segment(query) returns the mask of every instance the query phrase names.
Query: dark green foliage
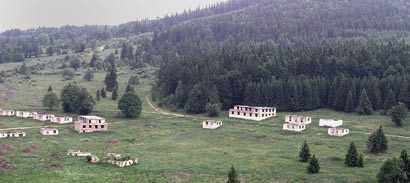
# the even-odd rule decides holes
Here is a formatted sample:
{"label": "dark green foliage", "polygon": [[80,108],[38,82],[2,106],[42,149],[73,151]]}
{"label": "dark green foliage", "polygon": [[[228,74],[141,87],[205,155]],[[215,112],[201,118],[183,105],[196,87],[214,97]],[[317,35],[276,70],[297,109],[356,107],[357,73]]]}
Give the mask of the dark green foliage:
{"label": "dark green foliage", "polygon": [[367,144],[367,148],[370,153],[381,153],[385,152],[388,148],[387,139],[383,131],[381,125],[378,130],[369,136]]}
{"label": "dark green foliage", "polygon": [[116,59],[114,54],[112,53],[107,57],[106,58],[105,62],[107,63],[112,67],[114,67],[116,63]]}
{"label": "dark green foliage", "polygon": [[97,60],[99,60],[99,58],[98,54],[94,53],[92,56],[91,60],[90,61],[90,65],[88,66],[93,67],[94,67]]}
{"label": "dark green foliage", "polygon": [[91,70],[87,70],[84,75],[83,79],[87,81],[91,81],[94,77],[94,75],[92,71]]}
{"label": "dark green foliage", "polygon": [[61,104],[63,108],[64,112],[75,112],[77,111],[76,107],[77,97],[80,92],[80,88],[76,85],[69,84],[63,88],[61,92],[60,99],[62,103]]}
{"label": "dark green foliage", "polygon": [[399,102],[398,105],[395,106],[391,108],[390,113],[392,122],[396,124],[397,126],[401,127],[403,124],[403,122],[407,116],[407,109],[405,105],[401,102]]}
{"label": "dark green foliage", "polygon": [[129,92],[134,93],[135,92],[133,87],[129,84],[128,84],[126,89],[125,92]]}
{"label": "dark green foliage", "polygon": [[118,90],[119,89],[115,88],[114,89],[112,92],[111,100],[112,99],[113,100],[117,100],[119,93],[118,95]]}
{"label": "dark green foliage", "polygon": [[139,85],[140,83],[139,78],[136,74],[135,76],[131,76],[129,80],[128,79],[128,84],[135,85]]}
{"label": "dark green foliage", "polygon": [[354,142],[351,142],[347,153],[345,157],[345,164],[350,167],[355,167],[359,166],[359,155],[358,153]]}
{"label": "dark green foliage", "polygon": [[403,150],[401,153],[400,158],[403,162],[404,164],[404,168],[402,169],[406,172],[407,176],[407,179],[410,180],[410,160],[409,158],[406,150]]}
{"label": "dark green foliage", "polygon": [[98,89],[96,93],[96,100],[99,101],[100,101],[101,97],[100,90]]}
{"label": "dark green foliage", "polygon": [[395,95],[392,89],[390,89],[388,93],[387,97],[384,103],[384,112],[387,114],[389,114],[389,110],[394,106],[396,105]]}
{"label": "dark green foliage", "polygon": [[60,104],[60,100],[59,100],[57,95],[53,92],[51,91],[47,93],[44,97],[42,101],[44,107],[48,107],[50,109],[58,108]]}
{"label": "dark green foliage", "polygon": [[348,113],[352,113],[354,110],[353,96],[351,91],[349,91],[345,106],[344,111]]}
{"label": "dark green foliage", "polygon": [[84,87],[80,89],[79,87],[75,85],[67,84],[69,85],[65,86],[61,92],[60,98],[64,112],[71,112],[84,115],[91,113],[93,109],[95,102],[92,97],[87,91]]}
{"label": "dark green foliage", "polygon": [[358,167],[364,167],[364,159],[363,154],[360,154],[359,157],[358,163]]}
{"label": "dark green foliage", "polygon": [[53,89],[52,88],[50,84],[47,91],[48,92],[52,92]]}
{"label": "dark green foliage", "polygon": [[299,161],[304,162],[308,162],[310,157],[311,156],[309,147],[305,139],[304,142],[301,149],[300,148],[299,157]]}
{"label": "dark green foliage", "polygon": [[107,97],[107,93],[104,87],[102,87],[101,90],[101,98],[106,98]]}
{"label": "dark green foliage", "polygon": [[196,114],[205,112],[205,109],[208,98],[204,91],[205,91],[204,86],[203,88],[202,84],[198,84],[194,86],[194,87],[191,91],[188,96],[187,101],[184,107],[185,111],[185,112],[190,113]]}
{"label": "dark green foliage", "polygon": [[239,178],[238,180],[238,175],[233,165],[232,165],[228,174],[228,178],[227,183],[240,183]]}
{"label": "dark green foliage", "polygon": [[92,158],[89,154],[87,157],[86,155],[86,158],[87,162],[91,162]]}
{"label": "dark green foliage", "polygon": [[220,115],[221,109],[220,104],[211,103],[207,103],[206,106],[206,113],[209,114],[207,115],[211,117],[215,117],[219,116],[219,113]]}
{"label": "dark green foliage", "polygon": [[74,78],[75,74],[75,70],[71,68],[67,68],[63,70],[62,75],[63,76],[65,80],[70,80]]}
{"label": "dark green foliage", "polygon": [[131,92],[126,92],[120,99],[118,102],[118,107],[125,116],[125,117],[130,118],[137,118],[141,113],[142,107],[142,103],[140,99],[135,93]]}
{"label": "dark green foliage", "polygon": [[360,95],[359,102],[357,110],[358,113],[362,115],[371,115],[373,113],[372,104],[369,99],[367,95],[367,93],[365,89],[363,89]]}
{"label": "dark green foliage", "polygon": [[74,69],[75,70],[76,70],[81,67],[82,60],[79,58],[77,57],[73,59],[72,60],[70,63],[70,67]]}
{"label": "dark green foliage", "polygon": [[314,154],[311,159],[310,159],[308,164],[307,171],[310,174],[314,174],[319,173],[320,169],[320,166],[318,160],[315,156]]}
{"label": "dark green foliage", "polygon": [[377,179],[379,183],[407,183],[407,178],[406,173],[404,170],[404,162],[394,157],[393,159],[389,159],[386,161],[385,162],[380,169],[379,173],[377,175]]}
{"label": "dark green foliage", "polygon": [[106,90],[110,92],[111,92],[115,89],[118,89],[117,75],[115,65],[111,65],[113,66],[110,68],[109,74],[108,72],[105,78],[105,82],[104,80],[106,86]]}

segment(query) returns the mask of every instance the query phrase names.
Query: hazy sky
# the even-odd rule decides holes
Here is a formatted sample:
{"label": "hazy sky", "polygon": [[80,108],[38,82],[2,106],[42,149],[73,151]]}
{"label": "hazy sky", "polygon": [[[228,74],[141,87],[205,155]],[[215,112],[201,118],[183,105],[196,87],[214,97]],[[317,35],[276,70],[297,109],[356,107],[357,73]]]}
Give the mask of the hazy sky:
{"label": "hazy sky", "polygon": [[166,14],[171,14],[177,12],[181,12],[185,9],[194,9],[199,6],[203,7],[210,4],[221,2],[227,0],[0,0],[0,32],[12,28],[20,28],[24,29],[31,28],[35,28],[41,26],[51,26],[55,27],[65,25],[83,25],[87,24],[92,25],[99,24],[116,25],[138,19],[162,17]]}

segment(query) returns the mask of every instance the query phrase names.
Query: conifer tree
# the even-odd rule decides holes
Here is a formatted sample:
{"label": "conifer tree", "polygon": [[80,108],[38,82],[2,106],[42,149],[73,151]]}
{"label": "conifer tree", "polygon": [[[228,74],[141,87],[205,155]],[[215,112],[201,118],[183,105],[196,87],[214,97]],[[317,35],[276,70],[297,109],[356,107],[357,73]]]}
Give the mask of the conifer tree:
{"label": "conifer tree", "polygon": [[407,175],[407,179],[410,180],[410,159],[408,157],[407,151],[405,150],[404,149],[401,153],[400,158],[403,162],[404,164],[404,168],[403,168]]}
{"label": "conifer tree", "polygon": [[405,105],[401,102],[399,102],[398,105],[395,106],[391,108],[390,113],[392,122],[396,124],[397,126],[401,127],[403,125],[403,121],[407,116],[407,109]]}
{"label": "conifer tree", "polygon": [[385,114],[389,114],[389,110],[394,106],[396,105],[396,102],[394,93],[392,89],[390,89],[388,93],[387,97],[384,103],[384,110]]}
{"label": "conifer tree", "polygon": [[47,91],[48,92],[52,92],[53,90],[50,84]]}
{"label": "conifer tree", "polygon": [[345,164],[350,167],[357,167],[359,164],[359,156],[354,142],[351,142],[347,153],[345,157]]}
{"label": "conifer tree", "polygon": [[364,167],[364,159],[363,154],[360,154],[359,157],[358,163],[358,167]]}
{"label": "conifer tree", "polygon": [[299,157],[301,162],[308,162],[309,159],[311,155],[310,152],[310,150],[306,141],[305,139],[304,142],[301,149],[300,148]]}
{"label": "conifer tree", "polygon": [[313,155],[309,162],[307,169],[307,171],[310,175],[311,174],[319,173],[320,169],[320,166],[318,160],[315,156],[316,155]]}
{"label": "conifer tree", "polygon": [[115,89],[118,89],[118,86],[117,77],[115,65],[112,65],[111,69],[110,67],[110,72],[108,73],[107,74],[105,78],[105,82],[106,88],[107,91],[111,92]]}
{"label": "conifer tree", "polygon": [[100,95],[100,90],[98,89],[96,93],[96,100],[99,101],[100,101],[101,96]]}
{"label": "conifer tree", "polygon": [[97,54],[95,52],[92,56],[91,60],[90,61],[90,67],[94,67],[95,66],[95,62],[99,59]]}
{"label": "conifer tree", "polygon": [[101,94],[101,98],[106,98],[107,96],[107,92],[106,92],[104,87],[102,87],[100,92]]}
{"label": "conifer tree", "polygon": [[360,96],[359,100],[359,104],[357,110],[359,114],[366,115],[371,115],[373,112],[372,105],[367,95],[367,93],[365,89],[363,89]]}
{"label": "conifer tree", "polygon": [[238,178],[238,174],[237,174],[235,169],[233,165],[232,165],[230,170],[228,174],[228,179],[227,183],[240,183],[239,179]]}
{"label": "conifer tree", "polygon": [[113,92],[112,90],[112,95],[111,99],[113,100],[117,100],[118,96],[118,92],[117,88],[114,88]]}
{"label": "conifer tree", "polygon": [[385,152],[388,148],[387,139],[383,131],[381,125],[378,130],[369,136],[369,138],[367,144],[367,148],[370,153],[381,153]]}
{"label": "conifer tree", "polygon": [[404,165],[403,161],[400,160],[395,157],[393,159],[389,159],[386,161],[385,162],[380,169],[379,173],[377,175],[377,179],[379,183],[406,183],[407,181],[407,176],[405,171],[404,170]]}
{"label": "conifer tree", "polygon": [[354,110],[354,105],[353,96],[351,91],[349,91],[345,106],[344,111],[348,113],[352,113]]}
{"label": "conifer tree", "polygon": [[129,84],[128,84],[126,89],[125,92],[129,92],[134,93],[135,92],[133,87]]}

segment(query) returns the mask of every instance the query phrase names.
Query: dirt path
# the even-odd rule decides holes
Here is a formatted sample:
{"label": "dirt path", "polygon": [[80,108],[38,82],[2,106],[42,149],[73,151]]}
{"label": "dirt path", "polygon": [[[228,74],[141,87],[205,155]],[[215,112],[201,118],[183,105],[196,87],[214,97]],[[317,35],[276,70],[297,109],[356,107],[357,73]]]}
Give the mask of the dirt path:
{"label": "dirt path", "polygon": [[3,86],[6,90],[6,91],[3,95],[0,101],[4,102],[8,102],[9,99],[13,97],[17,89],[8,83],[2,83],[0,86]]}
{"label": "dirt path", "polygon": [[180,117],[193,117],[193,116],[178,114],[176,113],[164,112],[159,108],[154,106],[150,99],[149,98],[148,94],[147,96],[145,96],[146,101],[149,105],[155,112],[155,113],[164,115],[168,115]]}

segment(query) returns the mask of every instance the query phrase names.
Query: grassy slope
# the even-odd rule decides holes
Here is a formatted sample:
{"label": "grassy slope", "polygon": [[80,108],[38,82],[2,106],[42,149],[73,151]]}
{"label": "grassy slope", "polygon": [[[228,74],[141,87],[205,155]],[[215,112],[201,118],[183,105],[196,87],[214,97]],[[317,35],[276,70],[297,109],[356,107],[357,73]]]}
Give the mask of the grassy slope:
{"label": "grassy slope", "polygon": [[[108,132],[80,134],[64,125],[60,126],[60,135],[55,137],[41,136],[38,129],[26,129],[27,137],[0,139],[0,145],[13,144],[14,150],[0,150],[8,154],[0,157],[5,158],[18,167],[13,170],[0,170],[0,182],[91,182],[224,182],[231,163],[235,166],[244,182],[345,182],[349,181],[374,182],[377,173],[384,160],[393,156],[398,156],[401,150],[410,144],[407,138],[389,136],[389,149],[387,153],[377,155],[365,154],[365,168],[345,168],[343,161],[350,141],[355,141],[360,152],[363,152],[369,134],[377,129],[380,124],[384,127],[386,134],[393,135],[410,136],[409,125],[402,128],[393,127],[388,117],[379,115],[365,116],[352,115],[325,110],[312,111],[298,114],[313,116],[313,124],[305,131],[299,134],[283,132],[281,129],[285,113],[279,112],[278,116],[261,122],[257,122],[226,118],[227,113],[222,113],[223,126],[216,130],[205,130],[201,128],[201,121],[207,117],[201,116],[180,117],[156,114],[143,99],[148,94],[151,78],[142,79],[143,84],[135,88],[138,94],[144,102],[142,117],[132,120],[122,119],[114,101],[104,99],[95,107],[95,114],[105,117],[110,124]],[[1,107],[8,108],[37,110],[42,108],[30,106],[41,100],[50,83],[57,94],[68,81],[62,81],[60,76],[30,76],[35,82],[21,82],[20,76],[11,78],[11,85],[16,88],[13,96],[7,101],[2,101]],[[101,157],[108,151],[139,158],[140,164],[122,169],[106,164],[87,164],[84,158],[71,157],[64,155],[68,149],[77,149],[91,152]],[[320,174],[308,175],[305,170],[307,165],[297,161],[298,151],[304,139],[310,144],[311,152],[318,157],[322,168]],[[351,128],[351,134],[341,138],[327,136],[327,128],[318,128],[318,118],[339,118],[345,121],[345,127]],[[44,125],[44,123],[31,120],[12,117],[0,117],[1,128]],[[94,81],[84,83],[81,76],[76,76],[75,80],[79,85],[84,86],[94,93],[96,88],[102,87],[105,73],[96,73]],[[120,89],[125,89],[125,84],[130,75],[142,71],[131,71],[125,68],[119,70]],[[61,152],[61,160],[51,158],[44,160],[49,152]],[[40,147],[24,154],[21,150],[34,144]],[[59,168],[42,168],[42,164],[61,164]],[[8,90],[0,84],[0,98]],[[107,146],[106,141],[112,139],[120,143]],[[146,73],[153,72],[154,68],[144,68]],[[52,113],[62,113],[58,110]]]}

